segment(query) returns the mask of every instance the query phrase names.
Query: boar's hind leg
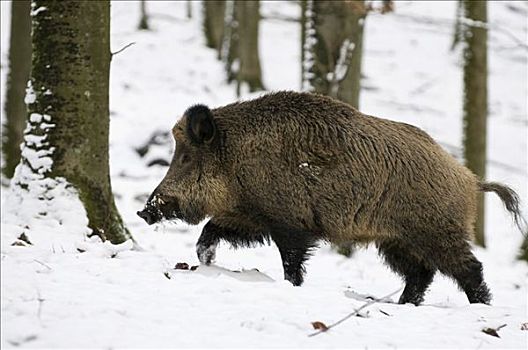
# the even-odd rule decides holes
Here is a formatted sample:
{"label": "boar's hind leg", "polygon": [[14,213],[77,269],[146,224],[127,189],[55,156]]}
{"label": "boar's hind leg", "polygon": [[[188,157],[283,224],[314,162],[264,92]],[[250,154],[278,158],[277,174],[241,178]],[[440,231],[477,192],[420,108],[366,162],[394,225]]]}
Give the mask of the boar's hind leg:
{"label": "boar's hind leg", "polygon": [[482,263],[471,253],[469,243],[464,242],[462,249],[452,249],[450,252],[450,256],[455,259],[448,260],[446,259],[440,261],[439,268],[442,273],[454,279],[467,296],[470,303],[477,303],[490,304],[491,300],[491,294],[483,278]]}
{"label": "boar's hind leg", "polygon": [[304,263],[310,256],[311,250],[316,247],[316,238],[308,232],[289,229],[277,229],[275,228],[271,236],[278,248],[281,256],[284,272],[284,278],[289,281],[295,286],[299,286],[303,283],[305,270]]}
{"label": "boar's hind leg", "polygon": [[379,250],[392,270],[401,275],[404,279],[406,284],[403,292],[399,300],[399,304],[411,303],[417,305],[421,304],[424,298],[424,294],[431,283],[435,273],[435,269],[427,267],[423,262],[415,256],[409,253],[404,244],[394,241],[389,242],[383,242],[378,245]]}
{"label": "boar's hind leg", "polygon": [[266,241],[269,242],[269,238],[262,234],[246,232],[241,232],[235,229],[227,228],[216,225],[211,219],[204,227],[200,236],[196,244],[196,249],[199,260],[202,264],[209,265],[214,260],[216,253],[216,248],[221,239],[231,244],[234,248],[245,247],[250,247],[259,244],[264,244]]}

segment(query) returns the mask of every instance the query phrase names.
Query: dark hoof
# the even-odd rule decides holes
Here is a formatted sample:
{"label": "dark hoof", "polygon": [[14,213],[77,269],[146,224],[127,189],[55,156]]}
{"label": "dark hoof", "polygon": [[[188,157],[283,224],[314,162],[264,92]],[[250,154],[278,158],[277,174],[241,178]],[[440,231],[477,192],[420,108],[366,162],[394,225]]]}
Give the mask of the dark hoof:
{"label": "dark hoof", "polygon": [[210,265],[214,260],[216,256],[216,245],[205,246],[203,245],[197,244],[197,245],[196,249],[198,258],[201,264]]}

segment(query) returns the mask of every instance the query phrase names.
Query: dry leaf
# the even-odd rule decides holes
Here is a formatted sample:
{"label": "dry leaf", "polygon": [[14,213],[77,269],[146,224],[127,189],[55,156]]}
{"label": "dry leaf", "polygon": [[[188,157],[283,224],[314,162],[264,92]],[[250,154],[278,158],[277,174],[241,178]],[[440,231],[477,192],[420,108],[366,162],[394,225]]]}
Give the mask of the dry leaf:
{"label": "dry leaf", "polygon": [[192,271],[194,271],[200,266],[196,265],[195,266],[191,266],[190,269]]}
{"label": "dry leaf", "polygon": [[22,233],[18,238],[18,240],[20,240],[28,244],[32,245],[32,244],[29,240],[26,234],[24,233]]}
{"label": "dry leaf", "polygon": [[188,264],[184,262],[182,263],[180,262],[175,265],[175,269],[180,270],[189,270],[189,266]]}
{"label": "dry leaf", "polygon": [[166,271],[165,273],[164,271],[164,276],[168,279],[170,280],[171,278],[170,274],[168,274],[170,273]]}
{"label": "dry leaf", "polygon": [[525,331],[528,330],[528,322],[524,323],[522,323],[520,329]]}
{"label": "dry leaf", "polygon": [[490,327],[482,329],[482,333],[483,332],[487,334],[495,337],[500,338],[499,334],[497,332],[502,328],[506,326],[506,324],[504,324],[496,328],[492,328]]}
{"label": "dry leaf", "polygon": [[326,332],[328,329],[328,327],[323,323],[319,321],[314,321],[316,322],[312,322],[312,325],[314,329],[319,330],[323,332]]}

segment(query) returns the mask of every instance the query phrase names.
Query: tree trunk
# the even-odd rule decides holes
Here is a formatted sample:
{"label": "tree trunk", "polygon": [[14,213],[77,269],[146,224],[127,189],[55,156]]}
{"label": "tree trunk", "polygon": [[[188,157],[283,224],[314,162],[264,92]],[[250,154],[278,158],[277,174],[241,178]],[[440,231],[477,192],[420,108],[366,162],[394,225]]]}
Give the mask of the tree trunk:
{"label": "tree trunk", "polygon": [[309,89],[324,94],[337,98],[357,108],[359,107],[359,102],[363,30],[363,26],[367,11],[364,1],[329,1],[311,0],[309,5],[311,18],[309,18],[311,30],[309,48],[311,59],[308,71]]}
{"label": "tree trunk", "polygon": [[204,1],[203,4],[204,19],[203,25],[207,48],[209,47],[217,50],[219,60],[221,57],[221,53],[224,31],[224,17],[226,10],[226,1],[222,0],[223,1]]}
{"label": "tree trunk", "polygon": [[520,253],[518,258],[527,262],[528,262],[528,237],[525,237],[525,238],[521,246]]}
{"label": "tree trunk", "polygon": [[304,69],[305,57],[306,33],[307,29],[307,20],[306,16],[307,8],[307,0],[300,0],[301,14],[300,18],[301,30],[301,47],[300,45],[301,51],[301,89],[302,89],[305,73]]}
{"label": "tree trunk", "polygon": [[24,101],[25,91],[29,77],[31,65],[31,19],[30,15],[31,7],[31,0],[21,0],[11,2],[11,21],[9,55],[9,65],[5,106],[6,117],[2,132],[2,148],[4,159],[4,163],[3,174],[8,178],[12,178],[14,173],[15,167],[20,163],[20,147],[23,141],[23,134],[26,123],[27,109]]}
{"label": "tree trunk", "polygon": [[[464,51],[464,100],[463,104],[464,122],[464,156],[467,167],[471,170],[481,179],[486,179],[486,147],[488,102],[487,101],[487,29],[477,25],[469,25],[465,19],[462,24],[462,33],[465,44]],[[487,6],[486,1],[463,0],[463,7],[464,17],[472,21],[477,21],[487,24]],[[475,230],[476,244],[485,247],[484,220],[484,194],[478,194],[477,216],[478,214]]]}
{"label": "tree trunk", "polygon": [[[364,1],[330,1],[308,0],[305,11],[306,17],[305,32],[302,58],[304,87],[305,89],[331,96],[347,103],[354,107],[359,109],[359,103],[361,68],[363,32],[363,26],[367,11]],[[354,254],[354,247],[351,243],[334,246],[339,254],[349,257]]]}
{"label": "tree trunk", "polygon": [[240,66],[237,76],[237,93],[240,94],[240,86],[247,83],[250,92],[252,92],[264,89],[261,77],[261,69],[259,57],[259,22],[260,18],[259,9],[259,0],[248,1],[244,0],[236,0],[235,5],[238,22],[239,54],[239,62]]}
{"label": "tree trunk", "polygon": [[149,30],[150,28],[148,22],[148,16],[146,10],[146,2],[145,0],[141,0],[140,3],[140,21],[138,27],[139,30]]}
{"label": "tree trunk", "polygon": [[[109,72],[111,56],[110,49],[110,1],[87,1],[33,0],[33,51],[31,81],[32,96],[28,97],[29,119],[22,160],[36,176],[51,179],[63,178],[75,187],[86,210],[90,227],[95,234],[114,243],[120,243],[130,237],[116,208],[110,184],[109,167]],[[51,161],[43,162],[30,157],[25,158],[25,154],[47,155]]]}
{"label": "tree trunk", "polygon": [[187,19],[191,19],[192,17],[192,0],[187,0],[186,3],[186,13]]}
{"label": "tree trunk", "polygon": [[235,0],[227,0],[226,3],[224,34],[221,50],[221,56],[226,70],[228,83],[230,83],[237,78],[237,76],[239,69],[239,62],[238,58],[239,46],[238,28],[237,15],[237,8],[235,5]]}

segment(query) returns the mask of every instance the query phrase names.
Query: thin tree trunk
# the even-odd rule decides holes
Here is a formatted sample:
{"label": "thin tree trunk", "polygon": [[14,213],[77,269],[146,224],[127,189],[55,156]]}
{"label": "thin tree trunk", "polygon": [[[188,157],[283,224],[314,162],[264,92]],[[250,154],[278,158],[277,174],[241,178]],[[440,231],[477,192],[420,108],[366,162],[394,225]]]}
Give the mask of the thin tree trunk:
{"label": "thin tree trunk", "polygon": [[261,76],[261,69],[259,55],[259,22],[260,18],[259,9],[259,0],[253,0],[249,1],[243,0],[236,0],[235,4],[238,21],[239,47],[239,52],[240,68],[237,77],[237,91],[239,95],[241,85],[247,84],[250,92],[252,92],[264,89]]}
{"label": "thin tree trunk", "polygon": [[[471,170],[481,179],[486,179],[486,146],[488,106],[487,95],[487,29],[479,26],[463,24],[462,32],[465,43],[464,52],[464,100],[463,104],[464,118],[464,156],[467,167]],[[465,18],[487,24],[487,6],[486,1],[463,0],[463,11]],[[484,219],[485,210],[483,194],[478,194],[477,221],[475,227],[476,243],[481,246],[485,246]]]}
{"label": "thin tree trunk", "polygon": [[363,26],[367,11],[364,1],[329,1],[311,0],[309,7],[311,11],[310,25],[313,29],[310,40],[311,67],[309,67],[308,78],[311,90],[337,98],[357,108],[359,104],[362,47],[363,35]]}
{"label": "thin tree trunk", "polygon": [[141,0],[140,3],[140,19],[138,27],[139,30],[148,30],[150,29],[149,25],[149,21],[146,9],[146,2],[145,0]]}
{"label": "thin tree trunk", "polygon": [[223,0],[219,1],[203,1],[203,10],[204,14],[203,25],[206,42],[207,47],[213,48],[217,50],[219,59],[220,59],[224,33],[224,17],[226,10],[226,1]]}
{"label": "thin tree trunk", "polygon": [[187,0],[186,3],[186,15],[188,19],[191,19],[192,17],[192,0]]}
{"label": "thin tree trunk", "polygon": [[235,0],[227,0],[226,3],[225,17],[224,34],[221,50],[221,55],[226,71],[228,84],[237,78],[239,67],[239,43],[237,15],[237,8],[235,5]]}
{"label": "thin tree trunk", "polygon": [[24,100],[26,86],[29,78],[31,63],[31,19],[30,15],[31,7],[31,0],[20,0],[11,2],[11,21],[9,55],[9,65],[5,109],[6,117],[2,132],[2,150],[4,158],[4,163],[3,174],[8,178],[12,178],[14,173],[15,167],[20,163],[20,147],[23,141],[23,134],[26,123],[27,110]]}
{"label": "thin tree trunk", "polygon": [[[363,27],[367,11],[364,1],[331,1],[309,0],[306,6],[308,16],[306,25],[310,30],[304,30],[308,35],[303,38],[308,44],[303,45],[303,80],[307,89],[333,97],[345,102],[358,109],[359,103],[363,33]],[[334,247],[339,254],[349,257],[353,255],[354,249],[353,244],[341,244]]]}
{"label": "thin tree trunk", "polygon": [[301,16],[300,15],[301,33],[301,47],[300,45],[301,51],[301,87],[302,89],[305,73],[304,69],[305,61],[305,48],[306,40],[307,20],[306,16],[307,8],[307,0],[300,0]]}
{"label": "thin tree trunk", "polygon": [[90,227],[95,234],[114,243],[124,242],[129,235],[116,208],[110,184],[109,165],[109,73],[111,56],[110,49],[110,1],[87,1],[33,0],[34,11],[33,20],[33,54],[31,80],[33,95],[28,106],[29,112],[28,133],[25,138],[25,147],[28,154],[45,154],[52,160],[45,163],[29,158],[22,159],[35,175],[49,179],[63,178],[75,187],[86,210]]}
{"label": "thin tree trunk", "polygon": [[527,262],[528,262],[528,237],[525,237],[525,238],[521,246],[520,253],[518,258]]}
{"label": "thin tree trunk", "polygon": [[[345,67],[348,62],[348,68],[342,67],[340,69],[347,69],[346,74],[338,84],[337,91],[337,98],[342,101],[346,102],[354,107],[359,109],[361,68],[363,49],[363,31],[366,14],[364,5],[358,1],[356,7],[348,5],[350,15],[349,19],[350,33],[351,33],[349,39],[354,46],[352,50],[348,52],[349,56],[345,58]],[[336,78],[340,78],[338,76],[339,72],[337,70],[335,73]]]}

